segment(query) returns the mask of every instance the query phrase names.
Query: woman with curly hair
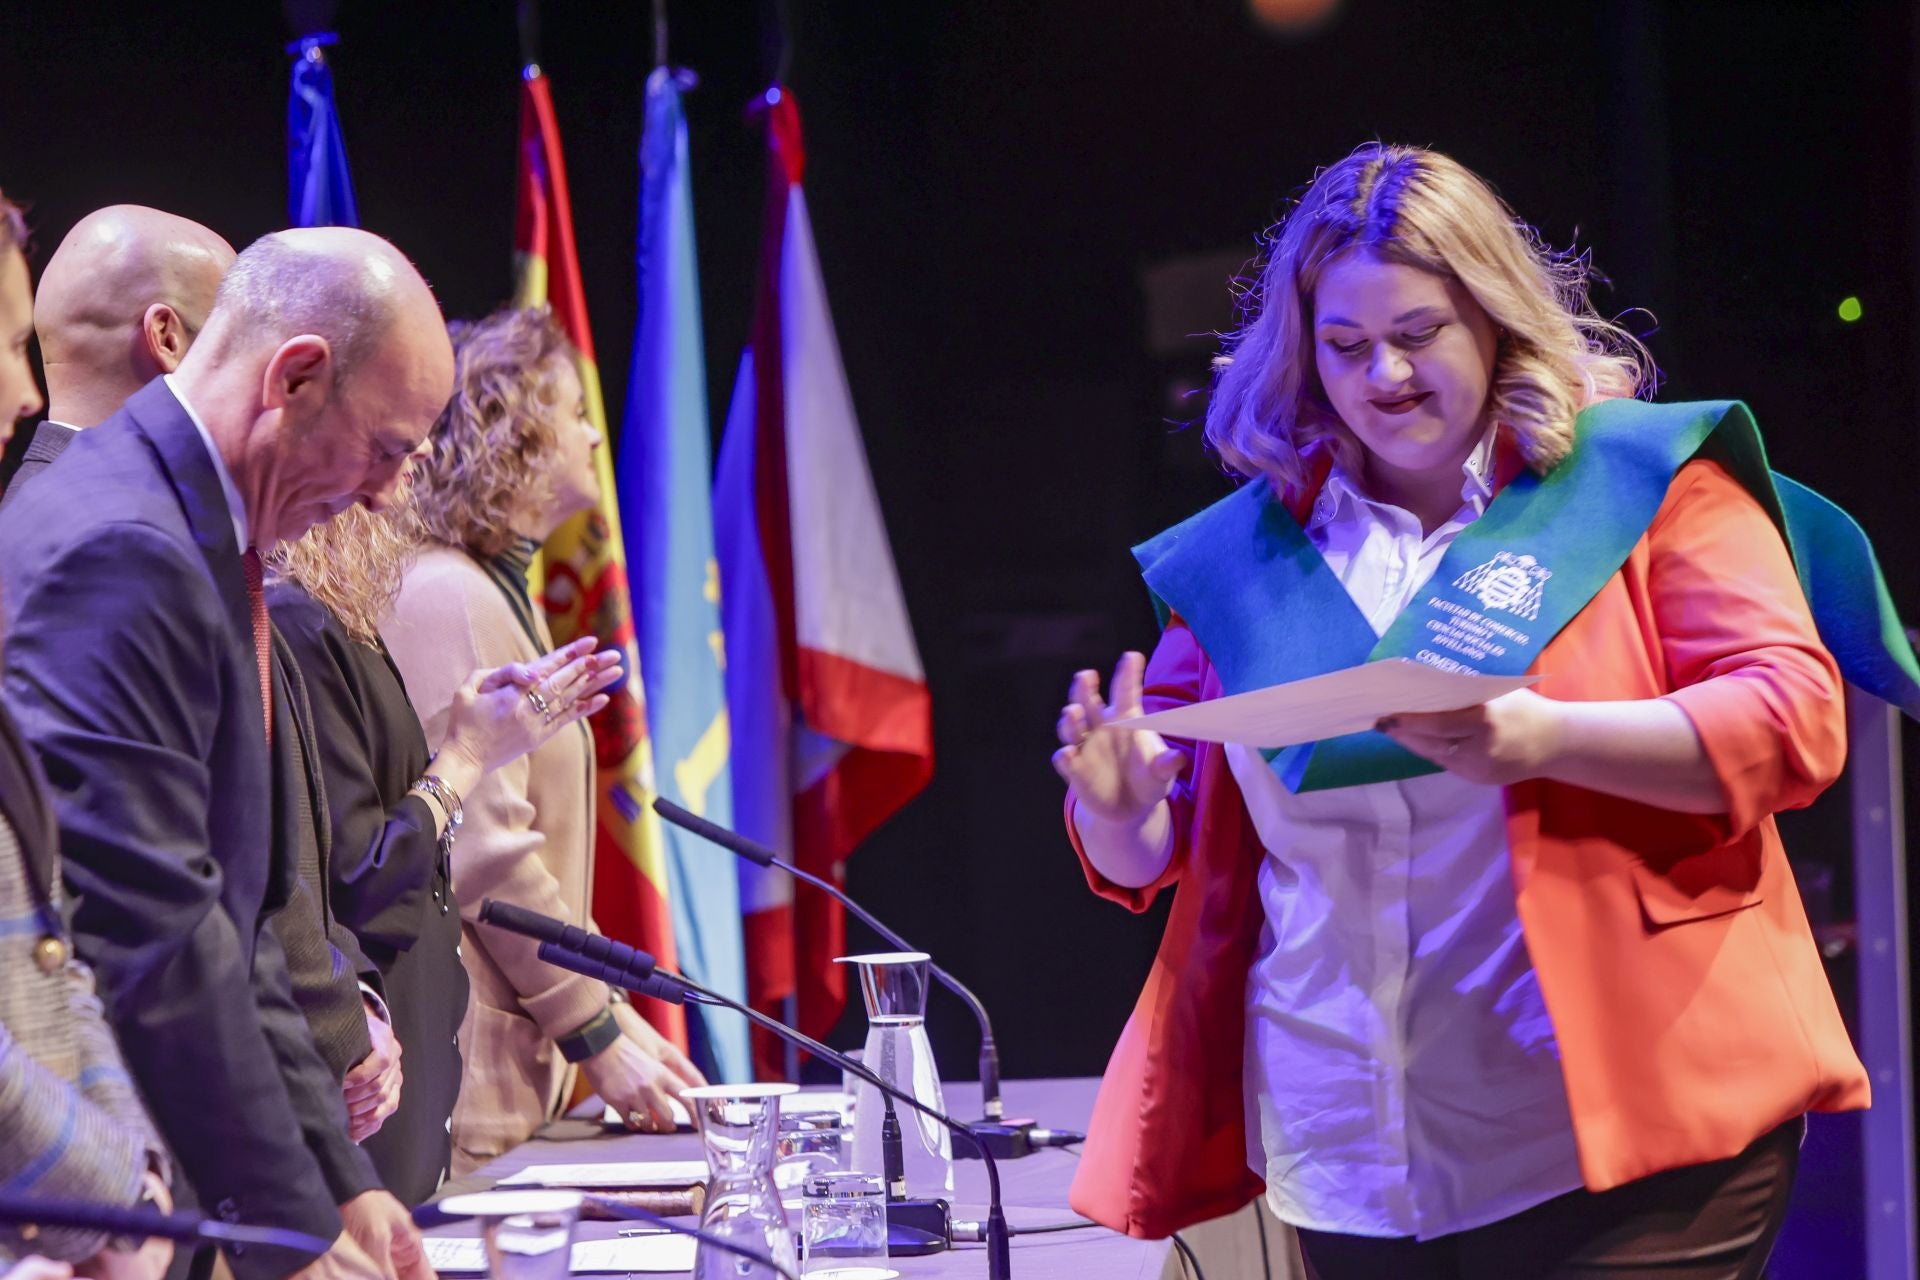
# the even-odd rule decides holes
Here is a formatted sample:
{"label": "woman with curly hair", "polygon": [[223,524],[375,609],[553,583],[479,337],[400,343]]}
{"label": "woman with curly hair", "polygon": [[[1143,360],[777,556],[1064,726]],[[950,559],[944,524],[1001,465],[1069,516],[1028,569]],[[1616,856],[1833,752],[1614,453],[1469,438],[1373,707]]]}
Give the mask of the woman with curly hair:
{"label": "woman with curly hair", "polygon": [[[473,989],[459,1040],[466,1073],[452,1119],[455,1173],[463,1173],[525,1140],[565,1102],[575,1063],[633,1129],[672,1131],[671,1097],[704,1080],[689,1061],[604,984],[539,961],[534,942],[477,922],[478,903],[487,897],[586,924],[594,849],[594,757],[587,727],[580,723],[488,777],[465,798],[465,821],[452,857],[453,884],[463,920],[463,959]],[[476,323],[450,325],[456,353],[455,391],[412,475],[413,504],[427,543],[404,577],[392,619],[381,628],[432,743],[446,741],[453,695],[474,668],[532,661],[553,644],[526,582],[532,553],[560,523],[597,502],[596,431],[587,418],[573,350],[544,311],[504,310]]]}
{"label": "woman with curly hair", "polygon": [[[329,899],[334,917],[349,929],[384,983],[375,1024],[391,1032],[391,1053],[406,1056],[396,1098],[349,1091],[350,1123],[388,1189],[410,1205],[428,1199],[451,1170],[450,1121],[462,1078],[457,1034],[467,1006],[468,983],[459,955],[461,930],[449,865],[465,802],[485,776],[606,705],[602,689],[620,677],[616,655],[594,653],[590,637],[532,662],[476,672],[451,696],[443,745],[433,754],[377,626],[397,597],[404,572],[418,548],[418,531],[404,502],[378,514],[356,506],[271,553],[267,602],[307,697],[330,828]],[[531,687],[557,710],[544,717],[524,694]]]}
{"label": "woman with curly hair", "polygon": [[[1070,833],[1094,891],[1137,910],[1179,885],[1155,970],[1108,1068],[1073,1203],[1112,1227],[1155,1236],[1265,1196],[1320,1277],[1757,1277],[1783,1219],[1806,1111],[1864,1107],[1869,1089],[1826,980],[1771,815],[1812,801],[1839,774],[1846,746],[1840,675],[1822,642],[1783,535],[1805,491],[1769,475],[1743,405],[1644,403],[1653,373],[1637,343],[1589,307],[1584,259],[1550,253],[1478,176],[1430,150],[1368,144],[1318,176],[1273,238],[1245,323],[1220,361],[1205,429],[1244,486],[1135,551],[1166,626],[1151,660],[1125,654],[1103,700],[1096,672],[1077,673],[1056,726]],[[1536,685],[1459,711],[1389,715],[1373,731],[1278,750],[1162,737],[1110,721],[1387,658],[1482,674],[1537,674]]]}

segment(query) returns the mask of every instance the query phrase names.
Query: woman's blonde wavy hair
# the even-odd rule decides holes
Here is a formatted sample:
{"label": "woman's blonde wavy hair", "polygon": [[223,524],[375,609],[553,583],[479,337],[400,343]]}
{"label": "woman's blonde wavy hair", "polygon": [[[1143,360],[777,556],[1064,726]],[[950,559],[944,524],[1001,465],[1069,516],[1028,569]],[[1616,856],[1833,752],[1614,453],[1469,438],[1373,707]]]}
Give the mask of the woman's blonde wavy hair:
{"label": "woman's blonde wavy hair", "polygon": [[426,537],[464,548],[481,559],[498,555],[519,537],[512,526],[515,515],[545,506],[552,480],[549,463],[555,450],[560,375],[576,353],[546,310],[505,308],[477,322],[451,322],[448,327],[455,351],[456,368],[453,395],[430,433],[431,453],[412,472],[413,506]]}
{"label": "woman's blonde wavy hair", "polygon": [[418,553],[422,535],[403,485],[396,503],[378,514],[356,504],[330,520],[317,525],[296,541],[281,544],[265,557],[270,570],[293,581],[336,616],[353,641],[377,647],[379,623],[392,609],[404,575]]}
{"label": "woman's blonde wavy hair", "polygon": [[1219,358],[1204,427],[1207,442],[1230,470],[1247,477],[1266,475],[1280,490],[1302,487],[1310,476],[1303,454],[1328,448],[1347,470],[1358,471],[1363,448],[1334,411],[1319,380],[1314,354],[1312,300],[1321,274],[1333,259],[1354,248],[1460,281],[1502,332],[1489,393],[1489,413],[1514,441],[1529,467],[1544,474],[1572,449],[1575,414],[1597,400],[1650,393],[1655,373],[1647,350],[1623,327],[1596,314],[1587,297],[1591,266],[1584,255],[1556,252],[1510,210],[1484,180],[1446,155],[1418,148],[1369,142],[1318,174],[1290,214],[1267,236],[1268,255],[1241,307],[1247,319]]}

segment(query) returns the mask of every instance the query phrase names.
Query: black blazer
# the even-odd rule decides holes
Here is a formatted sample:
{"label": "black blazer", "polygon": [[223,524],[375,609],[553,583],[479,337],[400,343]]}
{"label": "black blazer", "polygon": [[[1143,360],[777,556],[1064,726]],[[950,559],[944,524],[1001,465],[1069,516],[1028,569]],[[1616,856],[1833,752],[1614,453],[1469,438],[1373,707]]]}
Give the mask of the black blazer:
{"label": "black blazer", "polygon": [[0,481],[0,509],[4,509],[26,483],[57,459],[79,432],[74,428],[44,420],[36,425],[11,475]]}
{"label": "black blazer", "polygon": [[[291,1227],[330,1241],[340,1229],[335,1190],[354,1181],[323,1167],[328,1150],[345,1162],[345,1109],[332,1073],[318,1056],[292,997],[282,947],[265,920],[289,900],[297,879],[294,858],[276,850],[274,795],[240,549],[212,460],[193,423],[165,385],[156,379],[103,425],[79,434],[53,474],[21,488],[0,514],[0,607],[6,619],[3,690],[51,783],[78,948],[95,969],[130,1068],[203,1209],[229,1219]],[[299,1251],[250,1246],[228,1251],[238,1280],[275,1280],[311,1259]]]}
{"label": "black blazer", "polygon": [[385,650],[353,641],[332,613],[292,581],[279,581],[266,591],[275,626],[293,655],[307,689],[331,829],[330,904],[337,917],[356,932],[363,952],[385,978],[385,997],[404,1052],[405,1084],[397,1111],[363,1144],[388,1189],[411,1205],[431,1197],[449,1168],[451,1145],[449,1123],[462,1076],[457,1034],[468,1003],[468,979],[458,952],[462,929],[429,803],[409,790],[428,765],[428,744],[397,669]]}
{"label": "black blazer", "polygon": [[371,1050],[360,980],[381,991],[381,974],[362,954],[353,933],[335,918],[328,869],[332,843],[319,743],[315,739],[313,714],[297,660],[278,627],[273,628],[276,730],[270,746],[275,787],[276,849],[291,850],[299,876],[289,904],[272,919],[285,952],[295,1000],[306,1018],[315,1047],[339,1080]]}

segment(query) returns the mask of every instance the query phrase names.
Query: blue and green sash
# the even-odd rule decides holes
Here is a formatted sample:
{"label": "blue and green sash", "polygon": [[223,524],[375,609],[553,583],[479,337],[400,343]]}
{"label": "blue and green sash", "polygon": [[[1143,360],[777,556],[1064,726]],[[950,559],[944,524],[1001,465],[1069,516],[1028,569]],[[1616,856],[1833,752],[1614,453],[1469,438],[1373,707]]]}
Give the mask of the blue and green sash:
{"label": "blue and green sash", "polygon": [[[1170,611],[1189,625],[1231,695],[1390,657],[1492,675],[1520,674],[1618,571],[1662,504],[1675,473],[1695,455],[1715,457],[1749,490],[1781,527],[1823,640],[1848,680],[1920,720],[1920,671],[1863,531],[1844,511],[1807,488],[1770,471],[1755,421],[1745,405],[1732,401],[1661,404],[1619,398],[1591,406],[1579,416],[1572,453],[1545,477],[1527,471],[1510,482],[1453,542],[1430,579],[1380,638],[1266,481],[1256,481],[1133,549],[1164,625]],[[1284,783],[1295,792],[1406,778],[1439,771],[1379,733],[1370,731],[1265,753]]]}

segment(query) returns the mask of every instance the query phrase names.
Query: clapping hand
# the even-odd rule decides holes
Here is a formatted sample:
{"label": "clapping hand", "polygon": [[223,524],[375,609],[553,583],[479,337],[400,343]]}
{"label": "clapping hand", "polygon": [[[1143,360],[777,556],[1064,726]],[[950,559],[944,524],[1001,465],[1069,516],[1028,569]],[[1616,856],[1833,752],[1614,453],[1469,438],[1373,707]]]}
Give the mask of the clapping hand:
{"label": "clapping hand", "polygon": [[[450,763],[463,760],[471,769],[471,781],[533,750],[567,726],[604,708],[609,700],[603,691],[622,679],[621,657],[617,651],[595,652],[595,638],[585,636],[534,661],[475,671],[455,694],[449,709],[447,737],[438,756]],[[467,789],[448,777],[458,791]]]}

